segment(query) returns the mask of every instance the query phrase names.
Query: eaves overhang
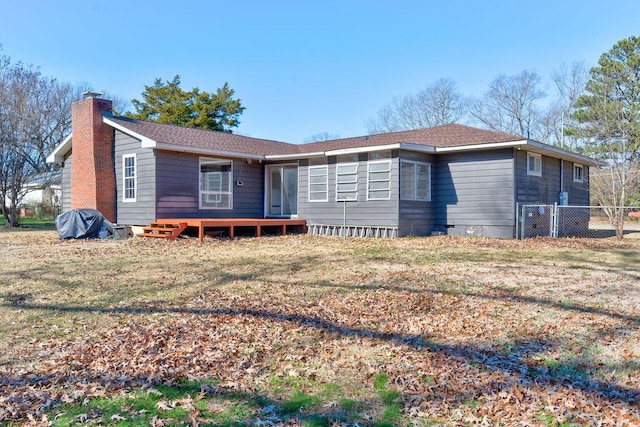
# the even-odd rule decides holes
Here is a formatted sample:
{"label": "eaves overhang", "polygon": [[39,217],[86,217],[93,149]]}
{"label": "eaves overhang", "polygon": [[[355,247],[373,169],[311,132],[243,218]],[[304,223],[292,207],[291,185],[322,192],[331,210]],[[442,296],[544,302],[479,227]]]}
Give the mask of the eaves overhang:
{"label": "eaves overhang", "polygon": [[108,125],[141,141],[141,148],[155,149],[203,155],[229,157],[250,159],[259,160],[263,160],[266,156],[258,154],[245,153],[234,151],[216,149],[203,147],[194,147],[186,145],[175,144],[157,141],[133,131],[130,129],[112,120],[107,117],[103,117],[103,122]]}
{"label": "eaves overhang", "polygon": [[580,164],[591,166],[602,166],[603,163],[590,157],[583,155],[558,147],[545,144],[532,140],[527,140],[523,148],[529,151],[558,158]]}
{"label": "eaves overhang", "polygon": [[72,144],[72,134],[70,134],[47,156],[46,161],[47,163],[58,164],[62,164],[65,159],[65,155],[71,150]]}
{"label": "eaves overhang", "polygon": [[144,142],[140,145],[144,148],[157,149],[170,151],[187,153],[210,156],[217,156],[235,158],[239,158],[257,160],[264,160],[266,156],[262,155],[245,153],[234,151],[232,151],[186,146],[174,144],[159,142],[154,141],[152,145]]}
{"label": "eaves overhang", "polygon": [[107,117],[103,116],[103,123],[107,124],[112,127],[141,141],[142,147],[151,148],[156,142],[152,139],[138,133],[126,127],[115,121],[111,120]]}
{"label": "eaves overhang", "polygon": [[410,151],[414,151],[428,153],[434,153],[436,148],[424,145],[407,143],[396,143],[391,144],[372,146],[365,146],[314,152],[302,153],[297,153],[274,155],[269,155],[265,156],[265,159],[270,160],[281,160],[301,158],[308,158],[345,155],[390,150],[398,149]]}

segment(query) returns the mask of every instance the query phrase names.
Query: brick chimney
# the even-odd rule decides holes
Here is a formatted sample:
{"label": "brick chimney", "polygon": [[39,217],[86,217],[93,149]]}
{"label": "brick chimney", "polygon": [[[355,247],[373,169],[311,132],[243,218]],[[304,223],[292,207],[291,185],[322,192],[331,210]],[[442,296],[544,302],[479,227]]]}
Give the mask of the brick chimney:
{"label": "brick chimney", "polygon": [[102,112],[112,112],[112,101],[98,98],[101,94],[90,92],[85,92],[85,99],[72,104],[72,151],[71,174],[71,208],[89,208],[98,210],[111,222],[116,222],[116,187],[113,145],[113,129],[102,122]]}

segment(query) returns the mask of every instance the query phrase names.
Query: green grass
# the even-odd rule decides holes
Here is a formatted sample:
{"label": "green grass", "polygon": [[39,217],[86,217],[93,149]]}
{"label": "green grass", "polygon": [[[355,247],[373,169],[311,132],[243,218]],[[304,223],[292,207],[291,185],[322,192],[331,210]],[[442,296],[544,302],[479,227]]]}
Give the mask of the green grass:
{"label": "green grass", "polygon": [[374,376],[374,389],[378,395],[382,400],[384,404],[384,408],[381,417],[374,425],[379,426],[391,426],[398,422],[401,418],[401,405],[399,401],[400,395],[397,391],[389,389],[387,386],[388,380],[388,375],[380,373]]}
{"label": "green grass", "polygon": [[219,394],[204,391],[212,389],[208,382],[186,382],[169,386],[158,386],[152,389],[133,389],[125,397],[116,396],[94,399],[88,401],[68,403],[51,411],[51,418],[54,426],[79,425],[85,423],[118,426],[148,426],[155,420],[161,420],[167,425],[178,425],[191,424],[193,419],[209,424],[226,426],[245,425],[248,420],[254,419],[262,407],[269,407],[270,401],[265,398],[247,396],[240,393]]}
{"label": "green grass", "polygon": [[[19,219],[20,228],[39,229],[55,229],[55,218],[45,218],[27,217],[23,217]],[[5,226],[4,218],[0,215],[0,227]]]}
{"label": "green grass", "polygon": [[308,410],[320,405],[321,401],[319,397],[300,392],[294,392],[291,398],[283,402],[281,406],[281,412],[284,414],[292,414],[304,410]]}
{"label": "green grass", "polygon": [[562,421],[558,421],[554,416],[548,413],[544,412],[538,415],[538,420],[544,425],[551,427],[577,427],[581,425],[578,423],[574,423],[569,420]]}
{"label": "green grass", "polygon": [[[401,407],[397,400],[400,394],[386,388],[386,374],[376,376],[376,391],[385,404],[382,413],[374,420],[364,420],[356,410],[367,408],[365,403],[343,397],[334,384],[325,384],[325,390],[316,395],[299,392],[294,392],[288,399],[277,401],[261,396],[232,392],[219,392],[211,382],[187,381],[172,385],[160,385],[150,389],[132,389],[124,395],[80,400],[59,405],[47,412],[47,418],[57,427],[87,424],[117,426],[148,426],[159,420],[166,426],[191,425],[194,418],[203,425],[237,426],[253,424],[259,420],[268,420],[277,424],[296,418],[303,426],[314,427],[329,426],[334,421],[346,420],[380,426],[394,426],[401,420],[400,413]],[[338,402],[337,412],[329,415],[315,411],[329,402]],[[19,425],[9,423],[13,427]]]}

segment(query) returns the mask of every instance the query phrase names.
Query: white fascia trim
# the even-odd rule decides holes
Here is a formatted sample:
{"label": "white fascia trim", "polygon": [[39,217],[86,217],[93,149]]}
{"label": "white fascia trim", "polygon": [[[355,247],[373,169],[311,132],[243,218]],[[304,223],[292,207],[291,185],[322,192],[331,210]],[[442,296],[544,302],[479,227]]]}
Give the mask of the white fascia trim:
{"label": "white fascia trim", "polygon": [[582,155],[557,147],[531,140],[524,140],[496,143],[466,145],[454,147],[444,147],[435,149],[437,153],[441,153],[461,151],[489,149],[512,147],[522,147],[523,149],[542,154],[549,153],[553,153],[556,157],[582,164],[594,165],[598,165],[599,162],[589,157]]}
{"label": "white fascia trim", "polygon": [[46,159],[46,163],[62,164],[64,161],[64,157],[67,152],[71,149],[72,143],[72,134],[69,134],[53,151]]}
{"label": "white fascia trim", "polygon": [[467,145],[451,147],[444,147],[436,148],[436,153],[445,152],[467,151],[471,150],[492,149],[497,148],[512,147],[525,145],[529,144],[527,140],[519,140],[517,141],[513,141],[494,143]]}
{"label": "white fascia trim", "polygon": [[261,160],[265,159],[263,155],[258,155],[235,152],[231,151],[201,148],[159,142],[139,134],[113,121],[106,117],[103,117],[103,122],[141,141],[141,148],[157,149],[205,155],[228,157]]}
{"label": "white fascia trim", "polygon": [[143,143],[143,148],[149,148],[166,150],[171,151],[189,153],[202,155],[217,156],[231,158],[237,158],[257,160],[264,160],[266,156],[260,155],[250,154],[230,151],[184,146],[171,144],[158,142],[154,142],[154,146],[147,146]]}
{"label": "white fascia trim", "polygon": [[326,151],[325,154],[327,156],[333,156],[349,154],[354,154],[370,152],[389,150],[402,148],[400,143],[396,143],[394,144],[383,145],[377,146],[371,146],[351,148],[334,150]]}
{"label": "white fascia trim", "polygon": [[107,124],[112,127],[135,138],[140,140],[142,148],[153,148],[156,143],[155,141],[149,138],[139,134],[123,126],[118,123],[111,120],[107,117],[103,116],[103,123]]}
{"label": "white fascia trim", "polygon": [[326,155],[325,152],[313,152],[311,153],[299,153],[279,155],[267,155],[263,157],[267,160],[277,160],[296,159],[307,158],[318,157],[322,157]]}
{"label": "white fascia trim", "polygon": [[589,157],[566,150],[562,148],[549,145],[538,142],[537,141],[529,140],[526,144],[538,150],[543,152],[551,152],[555,154],[559,157],[577,163],[598,166],[601,162],[598,161]]}
{"label": "white fascia trim", "polygon": [[404,150],[418,152],[430,153],[434,153],[436,152],[436,148],[432,146],[428,146],[409,143],[400,143],[400,147],[399,148]]}
{"label": "white fascia trim", "polygon": [[323,152],[299,153],[280,155],[269,155],[265,156],[265,159],[272,160],[303,158],[321,157],[363,153],[398,149],[421,152],[432,153],[436,151],[434,147],[416,144],[406,143],[394,143],[396,144],[391,144],[376,146],[357,147],[337,150],[331,150]]}

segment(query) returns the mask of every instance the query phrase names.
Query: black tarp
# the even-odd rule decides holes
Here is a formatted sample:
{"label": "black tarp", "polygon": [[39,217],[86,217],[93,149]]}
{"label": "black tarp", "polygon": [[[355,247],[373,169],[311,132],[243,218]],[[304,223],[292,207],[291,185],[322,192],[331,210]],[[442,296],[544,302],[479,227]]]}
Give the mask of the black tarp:
{"label": "black tarp", "polygon": [[112,235],[114,231],[113,225],[98,211],[93,209],[76,209],[64,213],[57,216],[55,220],[55,225],[61,239],[70,239],[103,238]]}

